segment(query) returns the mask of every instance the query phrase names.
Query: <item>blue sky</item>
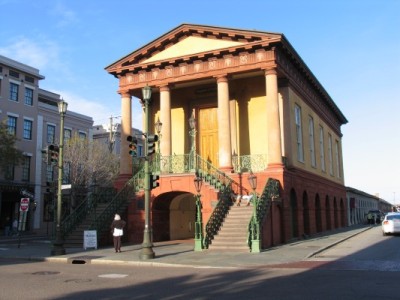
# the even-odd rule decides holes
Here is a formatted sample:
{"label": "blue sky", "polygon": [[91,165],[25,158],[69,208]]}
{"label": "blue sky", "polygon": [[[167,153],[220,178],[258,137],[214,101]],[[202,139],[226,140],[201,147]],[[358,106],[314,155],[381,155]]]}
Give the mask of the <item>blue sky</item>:
{"label": "blue sky", "polygon": [[[400,133],[400,119],[397,114],[400,110],[400,0],[249,0],[244,2],[220,0],[189,1],[185,0],[153,1],[118,0],[0,0],[0,18],[3,28],[0,32],[0,54],[37,68],[47,78],[40,83],[41,88],[58,93],[68,102],[70,110],[92,116],[96,124],[106,124],[111,116],[120,116],[120,98],[117,93],[118,81],[103,69],[110,64],[183,23],[190,23],[283,33],[330,95],[350,122],[342,127],[345,184],[374,195],[378,193],[381,198],[400,205]],[[141,113],[139,103],[134,103],[134,127],[141,128]]]}

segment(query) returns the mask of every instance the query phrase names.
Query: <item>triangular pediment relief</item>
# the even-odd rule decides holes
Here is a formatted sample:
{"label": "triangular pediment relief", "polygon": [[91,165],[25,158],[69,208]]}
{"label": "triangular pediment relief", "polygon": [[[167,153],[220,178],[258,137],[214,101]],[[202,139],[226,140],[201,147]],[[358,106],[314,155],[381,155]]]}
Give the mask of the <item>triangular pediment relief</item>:
{"label": "triangular pediment relief", "polygon": [[221,49],[231,47],[239,46],[245,44],[242,42],[227,40],[221,40],[206,38],[190,36],[173,45],[161,52],[141,62],[145,64],[148,63],[160,60],[166,60],[171,58],[184,56]]}

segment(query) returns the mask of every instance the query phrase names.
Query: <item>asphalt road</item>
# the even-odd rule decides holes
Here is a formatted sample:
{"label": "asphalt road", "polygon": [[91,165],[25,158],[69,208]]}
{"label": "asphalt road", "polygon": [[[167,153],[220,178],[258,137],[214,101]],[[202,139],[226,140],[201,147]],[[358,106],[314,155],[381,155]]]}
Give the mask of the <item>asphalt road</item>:
{"label": "asphalt road", "polygon": [[382,237],[379,226],[350,239],[320,254],[316,257],[295,263],[241,269],[223,268],[142,267],[136,266],[110,265],[72,264],[48,262],[29,262],[21,260],[0,259],[0,299],[208,299],[342,299],[346,300],[363,299],[399,299],[400,297],[396,287],[400,278],[399,258],[400,236]]}

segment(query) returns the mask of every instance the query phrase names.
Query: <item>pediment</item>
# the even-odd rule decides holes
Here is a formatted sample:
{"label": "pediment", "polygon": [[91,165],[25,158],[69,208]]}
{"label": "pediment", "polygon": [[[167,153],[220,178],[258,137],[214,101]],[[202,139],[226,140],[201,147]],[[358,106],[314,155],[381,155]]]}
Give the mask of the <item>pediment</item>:
{"label": "pediment", "polygon": [[182,24],[146,45],[106,67],[107,71],[115,75],[126,70],[139,69],[148,65],[159,65],[172,62],[175,60],[185,60],[191,58],[208,56],[223,51],[234,51],[235,48],[244,49],[249,45],[253,45],[259,43],[267,43],[272,40],[280,40],[283,36],[278,33],[273,33],[257,31],[200,25],[186,24]]}
{"label": "pediment", "polygon": [[221,40],[199,37],[193,36],[189,36],[184,39],[164,50],[141,62],[145,64],[156,61],[161,60],[168,60],[173,58],[196,54],[225,48],[239,46],[244,44],[244,42],[233,41],[229,40]]}

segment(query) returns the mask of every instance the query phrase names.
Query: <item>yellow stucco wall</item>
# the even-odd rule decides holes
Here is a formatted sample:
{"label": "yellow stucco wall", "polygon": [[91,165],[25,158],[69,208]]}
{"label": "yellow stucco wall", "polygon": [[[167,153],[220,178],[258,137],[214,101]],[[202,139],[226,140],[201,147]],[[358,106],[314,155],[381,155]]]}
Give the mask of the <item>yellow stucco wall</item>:
{"label": "yellow stucco wall", "polygon": [[[343,164],[341,139],[324,120],[317,115],[293,90],[289,89],[289,109],[290,115],[291,153],[290,162],[297,167],[339,183],[344,183]],[[297,157],[296,127],[295,122],[295,106],[298,105],[301,109],[301,121],[304,158],[304,162],[300,162]],[[310,115],[313,119],[314,123],[314,138],[316,165],[315,167],[311,165],[310,138],[309,129],[309,121]],[[320,130],[321,125],[324,133],[324,147],[325,171],[322,171],[321,164]],[[332,157],[333,175],[330,174],[328,144],[328,137],[330,134],[332,138]],[[338,141],[339,155],[339,167],[340,171],[337,170],[337,161],[335,153],[335,142]]]}

